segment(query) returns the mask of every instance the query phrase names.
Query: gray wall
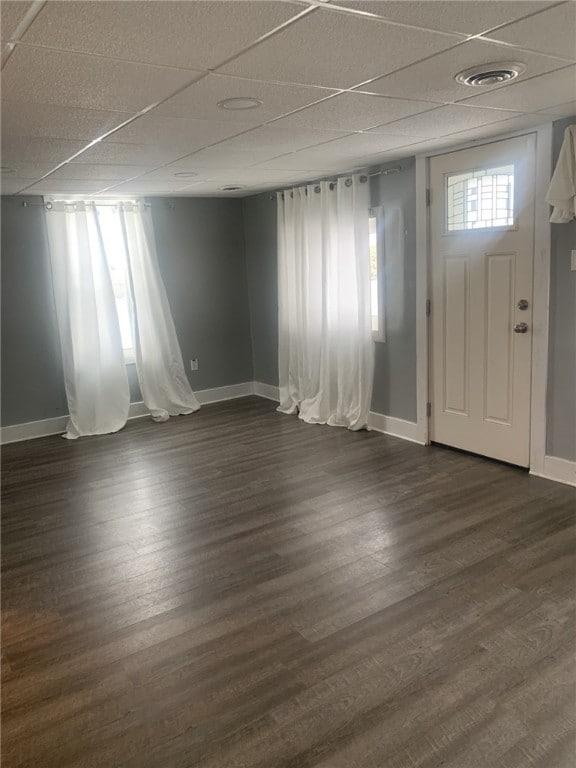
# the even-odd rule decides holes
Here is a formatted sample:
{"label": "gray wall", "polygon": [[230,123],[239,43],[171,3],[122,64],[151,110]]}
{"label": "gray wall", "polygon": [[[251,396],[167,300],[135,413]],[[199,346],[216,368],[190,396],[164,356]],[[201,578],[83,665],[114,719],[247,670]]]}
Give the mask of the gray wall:
{"label": "gray wall", "polygon": [[[2,362],[1,369],[2,425],[22,423],[64,415],[68,412],[63,380],[62,365],[54,302],[42,197],[2,197],[1,206],[2,252],[1,287],[2,291],[1,334]],[[23,207],[23,202],[30,203],[29,207]]]}
{"label": "gray wall", "polygon": [[[198,390],[253,380],[250,326],[242,218],[242,201],[233,199],[151,198],[153,222],[160,267],[164,280],[185,365],[193,388]],[[190,373],[191,358],[199,358],[199,371]]]}
{"label": "gray wall", "polygon": [[[576,272],[570,270],[570,251],[576,248],[576,219],[567,224],[551,224],[551,247],[550,300],[550,319],[547,426],[547,454],[570,460],[576,460]],[[553,123],[553,159],[555,164],[559,153],[566,126],[576,123],[575,117]]]}
{"label": "gray wall", "polygon": [[[406,234],[404,264],[387,264],[386,269],[394,273],[394,279],[387,280],[386,311],[386,343],[376,343],[374,386],[372,404],[373,410],[410,421],[416,421],[416,329],[415,306],[416,258],[415,235],[415,167],[413,158],[378,167],[380,169],[401,167],[401,173],[373,176],[371,180],[371,205],[376,206],[398,202],[403,206]],[[278,385],[276,206],[268,193],[244,199],[244,220],[255,381]],[[398,292],[399,276],[402,280],[403,290]]]}
{"label": "gray wall", "polygon": [[278,386],[278,302],[277,279],[277,224],[275,195],[272,200],[270,194],[262,194],[256,196],[245,198],[243,202],[244,229],[250,310],[254,376],[255,381]]}
{"label": "gray wall", "polygon": [[[193,388],[198,390],[252,380],[251,344],[242,223],[242,205],[240,200],[208,199],[160,199],[151,200],[159,259],[187,372]],[[42,198],[3,197],[2,202],[2,422],[4,426],[59,416],[67,413],[62,367],[53,296]],[[141,399],[135,369],[131,364],[128,373],[133,401]],[[199,371],[191,374],[189,362],[192,357],[199,358]],[[31,203],[27,208],[21,204],[25,201]]]}

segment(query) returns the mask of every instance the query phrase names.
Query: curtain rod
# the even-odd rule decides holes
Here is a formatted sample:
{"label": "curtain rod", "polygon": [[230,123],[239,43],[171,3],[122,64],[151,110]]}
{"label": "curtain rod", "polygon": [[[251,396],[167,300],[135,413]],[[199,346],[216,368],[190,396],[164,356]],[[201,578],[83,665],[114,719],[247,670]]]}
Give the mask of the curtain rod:
{"label": "curtain rod", "polygon": [[[26,201],[21,202],[21,207],[42,207],[48,210],[52,209],[54,204],[50,202],[42,203],[34,203]],[[94,203],[99,207],[116,207],[119,202],[109,202],[89,201]],[[72,206],[78,203],[84,203],[84,200],[72,201],[60,201],[59,199],[58,203],[62,203],[66,205]],[[159,204],[154,205],[148,202],[142,203],[131,203],[134,204],[141,205],[144,207],[155,207]],[[175,203],[169,203],[164,206],[168,209],[175,209]],[[120,203],[131,202],[133,201],[119,201]]]}
{"label": "curtain rod", "polygon": [[[386,175],[399,173],[403,170],[401,166],[397,166],[389,169],[385,169],[366,174],[362,174],[360,177],[360,182],[363,183],[367,181],[369,177],[373,177],[381,175]],[[320,192],[320,182],[312,182],[312,184],[301,184],[290,187],[282,192],[291,191],[302,186],[308,187],[315,183],[315,192]],[[348,174],[342,174],[342,176],[338,176],[331,179],[323,179],[320,181],[330,181],[330,189],[333,190],[336,185],[337,180],[350,175]],[[270,200],[276,200],[276,195],[271,193]]]}
{"label": "curtain rod", "polygon": [[392,167],[394,168],[380,170],[369,174],[370,177],[381,175],[386,175],[398,173],[402,172],[402,168],[403,167],[400,166],[396,167]]}

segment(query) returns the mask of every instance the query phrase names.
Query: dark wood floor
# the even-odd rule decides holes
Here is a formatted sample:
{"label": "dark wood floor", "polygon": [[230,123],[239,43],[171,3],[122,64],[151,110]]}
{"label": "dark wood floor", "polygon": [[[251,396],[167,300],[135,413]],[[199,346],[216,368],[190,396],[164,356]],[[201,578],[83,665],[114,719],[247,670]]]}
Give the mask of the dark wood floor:
{"label": "dark wood floor", "polygon": [[307,768],[572,768],[575,764],[574,722],[575,708],[575,489],[528,476],[521,470],[440,448],[427,449],[383,435],[302,424],[297,418],[277,414],[271,402],[250,398],[203,408],[198,414],[164,423],[132,422],[122,433],[70,442],[54,437],[6,446],[3,451],[3,768]]}

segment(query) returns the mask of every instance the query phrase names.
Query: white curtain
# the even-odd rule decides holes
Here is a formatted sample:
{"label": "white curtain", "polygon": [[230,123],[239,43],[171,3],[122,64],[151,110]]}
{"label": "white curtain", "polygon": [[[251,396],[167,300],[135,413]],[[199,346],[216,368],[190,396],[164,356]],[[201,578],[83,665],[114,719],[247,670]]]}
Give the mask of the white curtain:
{"label": "white curtain", "polygon": [[147,207],[121,202],[114,209],[107,203],[49,201],[51,205],[46,217],[70,419],[65,437],[71,438],[119,431],[125,424],[129,414],[130,395],[116,300],[111,277],[111,267],[124,272],[139,382],[144,402],[155,421],[164,421],[172,415],[192,413],[200,407],[187,379],[165,290],[158,265],[150,211]]}
{"label": "white curtain", "polygon": [[62,350],[65,385],[70,415],[64,437],[71,439],[84,435],[102,434],[117,431],[125,425],[128,415],[130,397],[114,295],[98,222],[96,207],[93,203],[77,203],[75,209],[63,203],[54,203],[46,218],[58,323]]}
{"label": "white curtain", "polygon": [[158,265],[150,209],[124,203],[119,209],[126,250],[131,290],[131,310],[134,332],[137,371],[143,399],[154,420],[163,421],[174,415],[191,413],[199,409],[200,405],[191,388],[185,372],[181,353],[164,286]]}
{"label": "white curtain", "polygon": [[372,339],[368,234],[369,188],[366,177],[355,176],[278,193],[279,331],[279,356],[280,412],[297,414],[306,422],[343,426],[353,430],[362,429],[367,425],[372,389],[374,352]]}

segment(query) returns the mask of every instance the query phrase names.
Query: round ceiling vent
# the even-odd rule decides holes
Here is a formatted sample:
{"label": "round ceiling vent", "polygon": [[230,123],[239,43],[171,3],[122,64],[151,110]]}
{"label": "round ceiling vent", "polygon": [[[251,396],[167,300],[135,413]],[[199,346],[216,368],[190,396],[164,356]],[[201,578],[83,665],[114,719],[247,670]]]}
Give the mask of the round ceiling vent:
{"label": "round ceiling vent", "polygon": [[462,72],[455,76],[456,81],[467,86],[478,87],[495,85],[513,80],[525,71],[525,65],[514,62],[496,62],[498,63],[478,65]]}
{"label": "round ceiling vent", "polygon": [[230,184],[232,185],[227,185],[221,186],[218,188],[222,191],[227,191],[231,192],[234,191],[238,191],[246,188],[246,186],[244,185],[238,185]]}
{"label": "round ceiling vent", "polygon": [[217,107],[228,110],[247,110],[260,107],[264,103],[260,100],[252,97],[233,97],[221,101],[217,103]]}
{"label": "round ceiling vent", "polygon": [[174,176],[180,178],[187,178],[194,177],[198,175],[196,172],[178,172],[174,173]]}

